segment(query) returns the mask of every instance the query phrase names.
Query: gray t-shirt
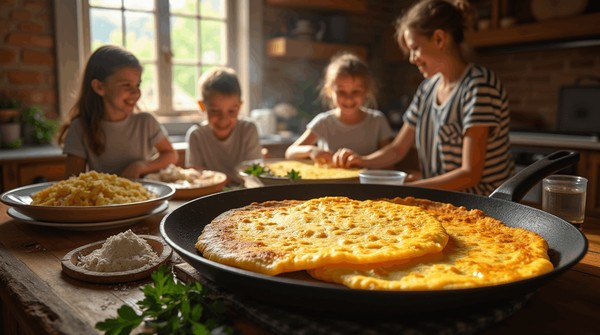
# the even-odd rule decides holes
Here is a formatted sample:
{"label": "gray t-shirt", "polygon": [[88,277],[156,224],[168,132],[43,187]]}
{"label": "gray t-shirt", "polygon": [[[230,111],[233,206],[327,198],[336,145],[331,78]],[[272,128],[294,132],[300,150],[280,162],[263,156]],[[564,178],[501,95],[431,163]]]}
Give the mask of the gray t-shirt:
{"label": "gray t-shirt", "polygon": [[252,122],[240,119],[236,123],[229,137],[223,141],[216,138],[206,121],[199,125],[192,126],[188,131],[186,135],[186,140],[188,147],[186,154],[186,166],[191,167],[200,167],[209,170],[219,171],[225,173],[233,183],[243,184],[243,181],[235,169],[237,165],[246,160],[257,159],[261,158],[261,148],[259,140],[258,131],[256,125]]}
{"label": "gray t-shirt", "polygon": [[107,121],[101,121],[101,126],[105,134],[105,152],[100,155],[93,153],[84,135],[85,131],[79,118],[74,119],[68,130],[63,149],[63,154],[70,154],[85,159],[89,170],[94,170],[100,172],[118,174],[130,164],[136,161],[146,161],[151,159],[156,152],[154,146],[167,136],[167,132],[150,113],[142,112],[131,114],[124,120],[115,122]]}
{"label": "gray t-shirt", "polygon": [[393,138],[393,134],[385,115],[380,111],[363,108],[367,116],[360,123],[351,125],[344,124],[337,119],[335,115],[335,110],[331,110],[319,114],[312,119],[306,127],[318,136],[318,140],[317,145],[322,149],[334,152],[341,148],[348,148],[361,155],[367,155],[379,149],[379,143],[384,140]]}

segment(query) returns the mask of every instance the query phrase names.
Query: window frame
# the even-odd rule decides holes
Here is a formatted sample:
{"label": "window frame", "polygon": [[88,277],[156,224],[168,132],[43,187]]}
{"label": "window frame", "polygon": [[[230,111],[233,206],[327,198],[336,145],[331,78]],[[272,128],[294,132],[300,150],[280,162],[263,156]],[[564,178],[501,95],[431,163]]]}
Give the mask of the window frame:
{"label": "window frame", "polygon": [[[227,4],[229,22],[228,27],[229,42],[227,47],[228,57],[228,66],[232,68],[237,72],[242,88],[242,98],[243,104],[240,113],[243,117],[249,115],[249,111],[259,105],[262,100],[262,61],[264,53],[263,49],[262,24],[263,1],[254,0],[246,1],[226,0]],[[90,53],[89,8],[86,0],[62,0],[54,2],[54,14],[56,34],[58,105],[61,116],[66,115],[75,102],[81,84],[80,78]],[[166,128],[170,135],[183,135],[190,126],[201,119],[199,113],[193,113],[181,115],[171,113],[154,115]],[[158,42],[158,64],[159,78],[166,71],[171,71],[166,54],[169,50],[162,50]],[[157,39],[170,43],[169,31],[164,29],[164,23],[157,20]],[[170,98],[159,100],[159,110],[169,110]],[[163,12],[168,0],[155,0],[157,9],[160,5]],[[159,89],[172,84],[159,82]],[[169,20],[168,16],[164,16],[162,21]],[[172,91],[169,86],[168,92]]]}

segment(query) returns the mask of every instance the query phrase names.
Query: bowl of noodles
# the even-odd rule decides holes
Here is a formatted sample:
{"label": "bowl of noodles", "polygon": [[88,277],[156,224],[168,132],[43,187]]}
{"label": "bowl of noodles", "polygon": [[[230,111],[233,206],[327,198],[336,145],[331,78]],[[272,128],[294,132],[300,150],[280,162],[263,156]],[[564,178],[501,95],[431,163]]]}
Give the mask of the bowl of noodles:
{"label": "bowl of noodles", "polygon": [[0,201],[21,213],[39,221],[56,222],[72,222],[77,223],[114,221],[141,216],[152,211],[163,204],[174,195],[176,189],[165,183],[144,180],[134,181],[108,174],[91,171],[57,182],[51,182],[28,185],[5,192],[0,197]]}

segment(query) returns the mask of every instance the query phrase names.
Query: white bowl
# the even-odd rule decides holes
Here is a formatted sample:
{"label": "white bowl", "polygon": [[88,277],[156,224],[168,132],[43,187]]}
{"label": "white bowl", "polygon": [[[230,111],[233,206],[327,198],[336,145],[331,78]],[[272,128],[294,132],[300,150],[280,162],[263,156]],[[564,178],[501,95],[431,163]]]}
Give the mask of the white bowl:
{"label": "white bowl", "polygon": [[407,175],[407,173],[401,171],[391,170],[367,170],[359,173],[360,183],[365,184],[377,184],[398,185],[402,185]]}

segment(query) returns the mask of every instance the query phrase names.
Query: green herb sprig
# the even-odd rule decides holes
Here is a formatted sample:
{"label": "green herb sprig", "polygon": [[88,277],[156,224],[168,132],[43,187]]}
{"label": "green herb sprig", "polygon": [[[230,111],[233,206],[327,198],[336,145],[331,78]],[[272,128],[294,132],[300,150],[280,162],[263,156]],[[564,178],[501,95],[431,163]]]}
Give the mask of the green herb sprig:
{"label": "green herb sprig", "polygon": [[122,305],[117,311],[117,317],[99,322],[94,326],[98,329],[104,331],[106,335],[124,335],[129,334],[144,321],[153,329],[153,333],[141,333],[145,334],[187,334],[200,335],[233,334],[234,330],[231,326],[225,323],[225,306],[221,301],[209,299],[200,283],[196,282],[188,284],[176,282],[168,266],[162,266],[150,276],[155,286],[147,285],[140,289],[144,292],[145,299],[137,302],[143,312],[139,316],[130,305]]}
{"label": "green herb sprig", "polygon": [[297,171],[293,169],[291,169],[291,170],[287,172],[286,177],[291,180],[293,181],[298,180],[302,178],[299,171]]}
{"label": "green herb sprig", "polygon": [[269,171],[264,166],[259,163],[253,163],[253,164],[245,168],[244,172],[247,174],[256,176],[260,176],[264,174],[268,174]]}

